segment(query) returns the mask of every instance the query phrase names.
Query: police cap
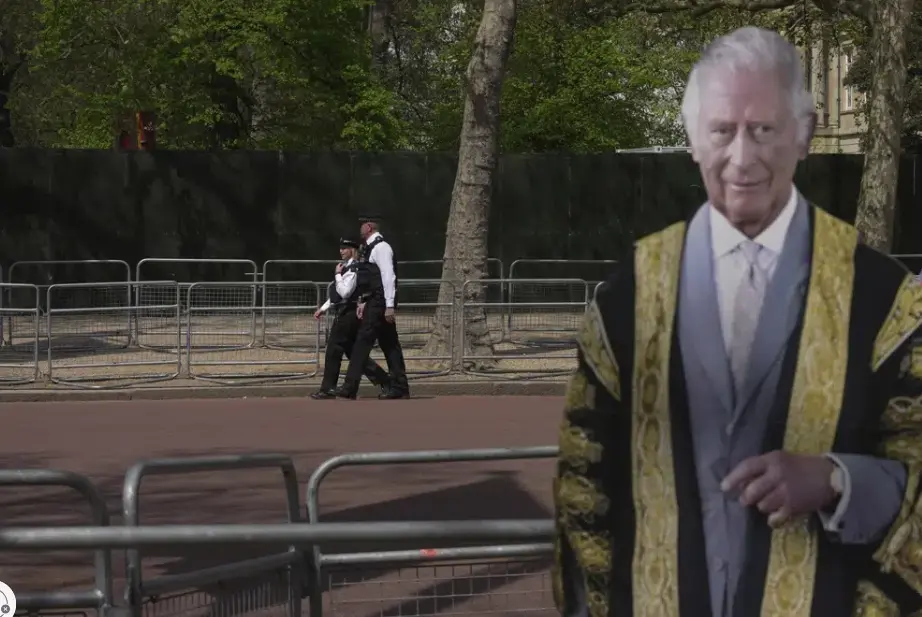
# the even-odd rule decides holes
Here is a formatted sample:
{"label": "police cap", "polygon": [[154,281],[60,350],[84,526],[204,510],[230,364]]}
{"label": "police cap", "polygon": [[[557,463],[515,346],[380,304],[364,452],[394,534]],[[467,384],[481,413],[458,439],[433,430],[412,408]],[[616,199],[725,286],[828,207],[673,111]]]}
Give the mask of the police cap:
{"label": "police cap", "polygon": [[342,237],[341,236],[339,243],[341,248],[350,248],[359,249],[361,245],[358,241]]}

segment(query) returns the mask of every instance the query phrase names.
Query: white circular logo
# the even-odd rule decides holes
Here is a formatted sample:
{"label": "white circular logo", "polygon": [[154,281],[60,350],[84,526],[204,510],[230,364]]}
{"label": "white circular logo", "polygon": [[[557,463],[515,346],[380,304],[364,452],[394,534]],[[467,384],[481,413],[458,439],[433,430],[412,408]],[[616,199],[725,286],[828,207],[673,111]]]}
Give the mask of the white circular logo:
{"label": "white circular logo", "polygon": [[12,589],[6,584],[0,581],[0,617],[13,617],[16,611],[16,597]]}

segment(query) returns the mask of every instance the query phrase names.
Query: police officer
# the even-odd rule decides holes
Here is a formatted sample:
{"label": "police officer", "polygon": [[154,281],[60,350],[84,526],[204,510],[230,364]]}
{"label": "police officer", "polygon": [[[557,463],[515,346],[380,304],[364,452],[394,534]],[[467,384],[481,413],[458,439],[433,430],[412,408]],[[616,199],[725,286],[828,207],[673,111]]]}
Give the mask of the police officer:
{"label": "police officer", "polygon": [[[319,320],[326,312],[332,309],[336,315],[328,336],[324,365],[324,371],[320,390],[310,396],[315,399],[334,399],[341,393],[336,390],[336,384],[339,376],[343,355],[350,357],[360,325],[357,313],[358,300],[361,293],[367,293],[368,276],[357,259],[360,244],[353,240],[340,238],[340,255],[343,261],[336,266],[335,282],[331,287],[328,300],[315,312],[314,317]],[[387,373],[367,355],[363,362],[362,371],[371,382],[386,391],[390,388]]]}
{"label": "police officer", "polygon": [[364,221],[359,232],[365,243],[362,249],[363,268],[367,269],[369,280],[368,292],[362,294],[358,312],[361,322],[341,391],[344,398],[355,398],[363,369],[376,340],[387,361],[390,384],[380,395],[380,399],[400,399],[409,397],[409,388],[406,373],[405,362],[396,327],[396,292],[397,280],[396,265],[393,250],[378,231],[377,223]]}

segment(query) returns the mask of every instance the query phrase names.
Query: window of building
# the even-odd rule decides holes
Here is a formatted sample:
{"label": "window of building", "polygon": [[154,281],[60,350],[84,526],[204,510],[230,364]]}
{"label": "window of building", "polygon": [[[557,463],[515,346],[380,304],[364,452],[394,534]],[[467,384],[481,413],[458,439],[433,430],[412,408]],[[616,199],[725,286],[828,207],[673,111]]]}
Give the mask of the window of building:
{"label": "window of building", "polygon": [[[843,106],[844,110],[849,111],[853,110],[854,106],[854,88],[850,86],[843,86]],[[852,56],[850,52],[844,55],[843,60],[843,64],[841,78],[843,82],[847,79],[852,62]]]}

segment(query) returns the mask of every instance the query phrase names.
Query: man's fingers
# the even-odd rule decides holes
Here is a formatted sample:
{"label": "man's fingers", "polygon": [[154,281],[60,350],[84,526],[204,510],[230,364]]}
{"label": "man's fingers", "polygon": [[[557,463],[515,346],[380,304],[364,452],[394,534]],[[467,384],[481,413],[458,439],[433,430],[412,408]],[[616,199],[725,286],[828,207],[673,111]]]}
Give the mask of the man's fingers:
{"label": "man's fingers", "polygon": [[747,484],[757,477],[765,473],[768,467],[768,461],[762,456],[751,457],[739,463],[724,479],[721,483],[721,489],[726,492],[736,490]]}
{"label": "man's fingers", "polygon": [[776,529],[785,525],[791,520],[791,514],[789,509],[786,506],[772,513],[768,517],[768,523],[771,528]]}
{"label": "man's fingers", "polygon": [[[775,492],[778,486],[776,478],[769,474],[764,473],[745,485],[740,496],[740,503],[744,506],[751,506],[760,503],[774,492]],[[777,507],[770,510],[774,511]]]}
{"label": "man's fingers", "polygon": [[758,502],[757,507],[761,513],[770,515],[781,510],[785,507],[785,493],[780,487],[776,486],[773,490],[769,492]]}

